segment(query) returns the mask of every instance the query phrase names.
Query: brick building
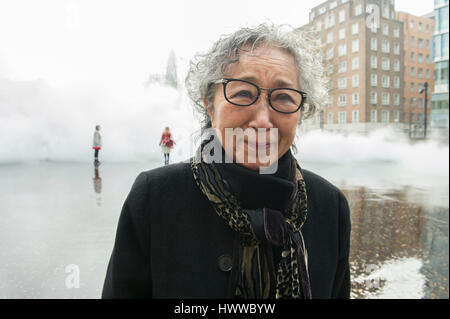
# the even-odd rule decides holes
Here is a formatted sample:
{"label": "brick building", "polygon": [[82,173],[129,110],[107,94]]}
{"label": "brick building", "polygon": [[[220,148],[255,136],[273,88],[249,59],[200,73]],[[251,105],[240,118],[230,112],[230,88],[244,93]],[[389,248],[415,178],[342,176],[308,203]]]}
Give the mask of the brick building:
{"label": "brick building", "polygon": [[404,109],[406,116],[405,121],[409,126],[411,137],[422,137],[425,117],[425,94],[422,90],[426,81],[428,83],[427,106],[427,123],[430,124],[431,104],[431,98],[434,88],[434,67],[431,49],[432,47],[432,37],[434,30],[434,20],[429,18],[416,16],[403,12],[397,12],[397,19],[403,23],[404,33],[403,43],[404,49],[404,103],[405,107]]}
{"label": "brick building", "polygon": [[404,87],[403,68],[404,63],[403,42],[403,24],[396,19],[393,0],[329,0],[315,7],[310,12],[310,22],[299,29],[312,31],[317,33],[317,37],[323,51],[326,74],[329,80],[329,100],[327,105],[317,114],[315,118],[305,123],[307,127],[321,127],[328,130],[345,131],[368,132],[376,128],[390,126],[404,131],[406,115],[402,104]]}

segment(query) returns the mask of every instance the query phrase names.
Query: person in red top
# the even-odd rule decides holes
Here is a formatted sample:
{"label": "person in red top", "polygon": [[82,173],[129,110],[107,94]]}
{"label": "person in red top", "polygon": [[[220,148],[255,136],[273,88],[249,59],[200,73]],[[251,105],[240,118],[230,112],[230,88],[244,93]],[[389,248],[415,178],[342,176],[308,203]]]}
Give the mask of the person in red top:
{"label": "person in red top", "polygon": [[93,140],[93,144],[94,154],[95,162],[94,160],[95,165],[101,164],[99,163],[98,156],[99,151],[101,148],[101,136],[99,132],[100,130],[100,125],[96,125]]}
{"label": "person in red top", "polygon": [[170,150],[173,148],[174,144],[176,144],[174,140],[172,138],[169,127],[166,127],[164,132],[162,134],[161,140],[159,144],[162,148],[164,154],[165,164],[166,165],[170,164],[169,163]]}

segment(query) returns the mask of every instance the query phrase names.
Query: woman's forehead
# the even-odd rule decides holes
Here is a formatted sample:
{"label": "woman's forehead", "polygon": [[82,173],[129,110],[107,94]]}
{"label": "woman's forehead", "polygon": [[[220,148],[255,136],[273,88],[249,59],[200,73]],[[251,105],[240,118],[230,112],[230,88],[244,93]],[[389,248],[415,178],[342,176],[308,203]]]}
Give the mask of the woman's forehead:
{"label": "woman's forehead", "polygon": [[232,77],[237,77],[249,80],[255,80],[262,75],[270,75],[270,77],[275,78],[275,81],[295,84],[298,83],[298,70],[296,66],[295,58],[285,49],[272,46],[261,46],[252,50],[245,48],[239,51],[240,52],[238,61],[229,66],[225,75]]}

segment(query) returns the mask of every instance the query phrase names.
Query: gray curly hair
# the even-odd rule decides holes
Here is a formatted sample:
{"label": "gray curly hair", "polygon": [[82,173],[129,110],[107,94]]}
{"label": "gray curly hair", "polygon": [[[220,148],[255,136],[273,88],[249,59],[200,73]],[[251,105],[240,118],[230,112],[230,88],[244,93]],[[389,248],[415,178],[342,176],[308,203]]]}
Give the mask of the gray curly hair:
{"label": "gray curly hair", "polygon": [[199,53],[191,60],[185,83],[189,95],[201,117],[202,130],[211,127],[211,121],[203,101],[205,99],[212,108],[215,91],[212,84],[224,76],[228,67],[239,60],[239,51],[244,48],[250,48],[250,52],[264,44],[284,49],[294,57],[299,76],[300,89],[307,93],[307,99],[303,107],[302,114],[303,120],[313,115],[315,111],[326,103],[327,92],[320,50],[315,44],[316,40],[310,32],[295,30],[290,26],[286,31],[286,25],[277,26],[266,24],[262,24],[252,28],[242,28],[231,34],[223,35],[212,47],[209,51],[203,54]]}

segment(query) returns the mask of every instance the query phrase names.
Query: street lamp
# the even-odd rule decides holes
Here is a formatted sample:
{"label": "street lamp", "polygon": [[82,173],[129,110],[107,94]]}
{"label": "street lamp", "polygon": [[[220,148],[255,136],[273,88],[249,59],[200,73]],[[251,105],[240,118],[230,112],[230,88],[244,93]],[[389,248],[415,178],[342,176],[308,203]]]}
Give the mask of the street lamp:
{"label": "street lamp", "polygon": [[424,138],[426,138],[427,130],[427,101],[428,87],[428,83],[426,82],[425,81],[424,86],[419,92],[420,93],[425,93],[425,101],[424,112],[425,110],[424,119]]}

